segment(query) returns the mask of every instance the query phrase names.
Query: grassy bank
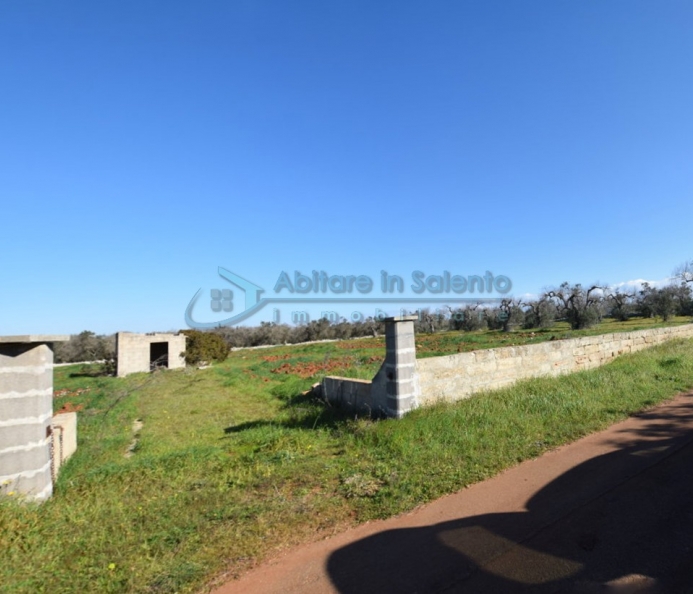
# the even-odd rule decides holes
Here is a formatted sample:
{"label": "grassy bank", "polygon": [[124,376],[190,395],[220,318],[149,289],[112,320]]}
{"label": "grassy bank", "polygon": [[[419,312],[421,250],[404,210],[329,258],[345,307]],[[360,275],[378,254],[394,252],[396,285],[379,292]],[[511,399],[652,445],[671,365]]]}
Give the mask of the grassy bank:
{"label": "grassy bank", "polygon": [[[56,368],[56,408],[79,409],[79,449],[60,474],[55,496],[42,506],[19,505],[10,498],[0,499],[0,583],[6,592],[187,592],[204,588],[215,576],[232,576],[276,551],[369,519],[390,516],[489,476],[506,467],[589,433],[693,387],[693,341],[677,341],[621,358],[603,368],[563,377],[525,381],[511,388],[456,403],[418,410],[399,421],[356,419],[300,394],[326,372],[371,377],[383,354],[380,339],[234,352],[226,363],[204,370],[169,371],[125,378],[92,377],[90,367]],[[568,331],[560,328],[546,332],[419,336],[419,350],[456,352],[473,348],[563,338]]]}

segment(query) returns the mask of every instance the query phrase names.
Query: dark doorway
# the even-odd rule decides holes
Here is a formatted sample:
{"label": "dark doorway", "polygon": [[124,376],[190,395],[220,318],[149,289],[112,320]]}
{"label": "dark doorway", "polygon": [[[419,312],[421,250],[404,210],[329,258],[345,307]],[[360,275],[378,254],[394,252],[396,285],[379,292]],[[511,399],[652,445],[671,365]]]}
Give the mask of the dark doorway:
{"label": "dark doorway", "polygon": [[168,364],[169,346],[168,342],[152,342],[150,345],[150,371],[161,367],[168,368]]}

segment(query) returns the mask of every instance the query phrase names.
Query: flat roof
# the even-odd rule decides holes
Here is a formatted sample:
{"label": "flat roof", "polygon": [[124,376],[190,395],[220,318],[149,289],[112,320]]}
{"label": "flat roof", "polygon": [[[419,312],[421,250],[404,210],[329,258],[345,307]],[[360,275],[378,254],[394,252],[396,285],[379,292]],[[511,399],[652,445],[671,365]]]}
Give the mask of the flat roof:
{"label": "flat roof", "polygon": [[400,316],[386,317],[381,321],[390,322],[396,322],[413,321],[417,321],[419,318],[418,314],[416,315],[408,315]]}
{"label": "flat roof", "polygon": [[27,335],[0,336],[0,343],[48,343],[69,341],[70,337],[69,335],[48,335],[31,334]]}

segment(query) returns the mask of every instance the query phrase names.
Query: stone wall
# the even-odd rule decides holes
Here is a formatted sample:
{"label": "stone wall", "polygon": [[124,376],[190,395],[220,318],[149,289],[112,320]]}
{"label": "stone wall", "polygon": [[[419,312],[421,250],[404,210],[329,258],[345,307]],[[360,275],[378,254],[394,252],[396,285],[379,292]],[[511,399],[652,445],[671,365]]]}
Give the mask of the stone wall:
{"label": "stone wall", "polygon": [[[386,360],[372,381],[325,377],[322,385],[323,395],[328,401],[373,414],[397,418],[414,408],[442,400],[453,401],[466,398],[478,392],[506,387],[519,380],[543,376],[553,376],[597,367],[622,354],[638,351],[672,339],[693,337],[693,324],[621,333],[615,333],[546,342],[530,345],[481,350],[439,357],[416,359],[413,338],[413,321],[390,317],[386,322]],[[397,383],[405,379],[406,393]],[[388,330],[393,338],[388,342]],[[396,337],[401,334],[404,338],[400,340]]]}
{"label": "stone wall", "polygon": [[637,351],[672,339],[693,337],[693,323],[682,326],[591,336],[572,339],[551,341],[530,345],[481,350],[471,352],[416,360],[421,388],[420,404],[429,404],[438,400],[459,400],[481,391],[502,388],[522,379],[544,376],[553,376],[597,367],[612,360],[619,355]]}

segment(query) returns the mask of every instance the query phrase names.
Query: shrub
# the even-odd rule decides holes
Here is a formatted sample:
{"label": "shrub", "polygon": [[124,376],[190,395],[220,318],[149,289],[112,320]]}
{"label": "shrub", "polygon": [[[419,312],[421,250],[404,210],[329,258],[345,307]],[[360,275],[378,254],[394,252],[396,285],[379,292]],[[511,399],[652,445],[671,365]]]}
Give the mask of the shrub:
{"label": "shrub", "polygon": [[185,359],[187,364],[192,365],[196,365],[205,362],[209,363],[213,361],[220,362],[225,360],[228,356],[229,349],[222,335],[214,332],[205,332],[197,330],[183,330],[182,332],[186,337],[186,344]]}

